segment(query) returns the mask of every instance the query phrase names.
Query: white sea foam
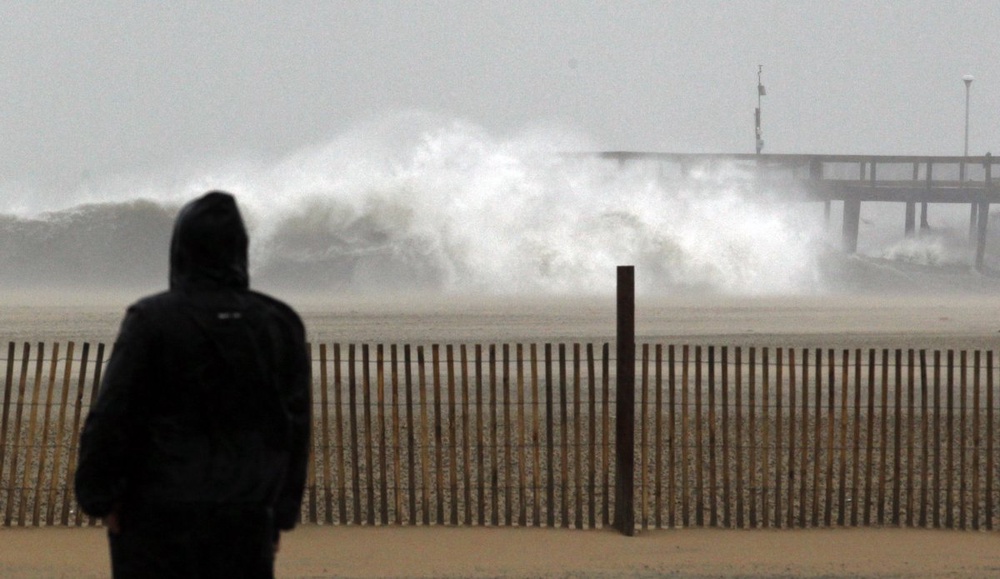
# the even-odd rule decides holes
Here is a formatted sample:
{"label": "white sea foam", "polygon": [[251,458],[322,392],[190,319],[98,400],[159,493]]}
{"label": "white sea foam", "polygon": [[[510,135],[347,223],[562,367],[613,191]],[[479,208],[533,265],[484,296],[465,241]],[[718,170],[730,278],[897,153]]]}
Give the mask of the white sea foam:
{"label": "white sea foam", "polygon": [[882,251],[882,257],[889,260],[928,266],[955,265],[967,262],[968,258],[968,247],[962,247],[954,242],[952,238],[941,234],[925,235],[918,237],[907,238],[892,244]]}
{"label": "white sea foam", "polygon": [[225,172],[196,179],[187,194],[218,186],[238,193],[254,232],[254,266],[263,273],[280,261],[307,267],[339,263],[343,286],[364,288],[399,275],[398,286],[435,284],[446,290],[500,293],[606,293],[613,289],[615,265],[637,264],[641,289],[655,293],[694,290],[741,294],[766,294],[810,291],[816,284],[816,219],[803,216],[802,208],[781,204],[753,188],[749,179],[736,166],[695,172],[685,181],[662,179],[658,166],[563,156],[561,150],[586,147],[571,137],[528,134],[498,139],[465,122],[436,123],[421,115],[402,115],[380,123],[371,123],[322,146],[298,153],[275,166],[240,173]]}

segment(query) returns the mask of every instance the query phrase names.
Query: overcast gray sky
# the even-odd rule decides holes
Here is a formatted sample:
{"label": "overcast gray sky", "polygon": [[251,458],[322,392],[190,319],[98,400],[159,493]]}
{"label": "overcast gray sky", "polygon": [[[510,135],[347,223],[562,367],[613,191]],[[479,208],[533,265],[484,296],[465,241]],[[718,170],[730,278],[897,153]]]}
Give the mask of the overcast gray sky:
{"label": "overcast gray sky", "polygon": [[535,126],[556,126],[583,133],[599,149],[687,152],[752,152],[758,64],[763,64],[765,153],[961,154],[966,96],[961,76],[972,73],[970,154],[1000,153],[1000,2],[995,0],[923,2],[534,2],[3,2],[0,6],[0,148],[0,194],[76,187],[83,178],[99,179],[215,162],[276,160],[302,147],[327,142],[350,127],[396,111],[414,109],[472,122],[498,138]]}

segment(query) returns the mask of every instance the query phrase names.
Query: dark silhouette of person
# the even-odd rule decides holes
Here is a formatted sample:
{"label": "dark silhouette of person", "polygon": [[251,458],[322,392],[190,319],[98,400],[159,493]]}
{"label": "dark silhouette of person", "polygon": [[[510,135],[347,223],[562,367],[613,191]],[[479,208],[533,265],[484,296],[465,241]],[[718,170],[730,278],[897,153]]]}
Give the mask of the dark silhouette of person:
{"label": "dark silhouette of person", "polygon": [[280,531],[293,529],[298,519],[305,482],[311,419],[311,377],[303,324],[296,312],[280,301],[249,289],[247,266],[248,237],[234,197],[224,192],[210,192],[182,207],[172,232],[169,290],[143,299],[128,307],[94,405],[87,416],[82,435],[74,489],[83,512],[105,520],[110,544],[112,572],[115,577],[272,578]]}

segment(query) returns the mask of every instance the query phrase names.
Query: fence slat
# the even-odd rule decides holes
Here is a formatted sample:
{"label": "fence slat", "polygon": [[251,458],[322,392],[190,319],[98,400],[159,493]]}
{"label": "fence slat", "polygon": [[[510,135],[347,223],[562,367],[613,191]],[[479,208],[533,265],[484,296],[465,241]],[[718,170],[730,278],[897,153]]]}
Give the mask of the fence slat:
{"label": "fence slat", "polygon": [[413,401],[413,387],[411,357],[411,352],[409,344],[404,344],[404,372],[408,455],[408,491],[409,521],[410,525],[416,525],[418,520],[416,500],[417,493],[416,476],[416,435],[414,422]]}
{"label": "fence slat", "polygon": [[894,429],[894,455],[892,501],[892,525],[900,526],[901,487],[902,435],[902,401],[903,397],[902,390],[902,354],[900,349],[896,349],[894,358],[895,372],[895,406]]}
{"label": "fence slat", "polygon": [[940,528],[941,524],[941,449],[942,445],[941,430],[941,354],[939,350],[935,350],[934,355],[934,471],[933,508],[933,528]]}
{"label": "fence slat", "polygon": [[729,373],[728,362],[728,348],[723,346],[721,352],[722,357],[721,361],[722,415],[722,447],[723,499],[723,526],[729,529],[732,525],[730,459],[729,420],[729,390],[728,377]]}
{"label": "fence slat", "polygon": [[546,419],[545,423],[546,433],[546,468],[547,472],[546,481],[546,525],[551,528],[555,526],[555,464],[554,441],[554,390],[552,350],[552,343],[545,343],[545,397]]}
{"label": "fence slat", "polygon": [[462,445],[463,449],[462,456],[463,466],[464,519],[466,526],[471,526],[473,521],[472,508],[472,480],[471,476],[472,466],[472,456],[470,446],[470,424],[469,419],[471,414],[468,363],[468,355],[466,345],[462,344],[460,348],[460,360],[461,370],[463,410],[462,421]]}
{"label": "fence slat", "polygon": [[445,490],[444,479],[443,446],[442,393],[440,355],[439,344],[433,344],[432,349],[433,421],[434,462],[432,467],[436,481],[433,489],[436,517],[433,524],[442,525],[446,524],[444,509],[444,496]]}
{"label": "fence slat", "polygon": [[702,368],[702,346],[695,346],[695,443],[696,477],[695,497],[696,511],[696,524],[700,527],[704,527],[704,509],[706,498],[703,467],[704,466],[703,441],[704,432],[703,427],[705,421],[703,417]]}
{"label": "fence slat", "polygon": [[450,495],[450,524],[456,527],[459,523],[459,513],[460,507],[458,485],[458,475],[459,465],[458,460],[457,419],[456,396],[456,378],[454,364],[454,353],[452,344],[447,344],[446,349],[447,383],[448,395],[448,420],[449,442],[449,473]]}
{"label": "fence slat", "polygon": [[332,473],[330,456],[329,417],[328,373],[327,362],[327,346],[324,342],[319,344],[320,372],[321,422],[322,433],[321,442],[324,478],[324,492],[325,524],[333,524],[331,480]]}
{"label": "fence slat", "polygon": [[809,367],[809,348],[802,348],[802,354],[801,391],[802,395],[801,418],[801,436],[798,486],[799,490],[799,526],[805,529],[808,525],[808,495],[809,450]]}
{"label": "fence slat", "polygon": [[46,523],[50,526],[54,524],[59,477],[62,454],[61,450],[64,446],[63,442],[65,431],[65,424],[72,373],[73,357],[75,343],[71,341],[67,345],[66,359],[64,363],[64,374],[61,395],[61,401],[55,440],[53,445],[54,459],[49,488]]}
{"label": "fence slat", "polygon": [[876,511],[879,526],[885,525],[885,485],[888,474],[889,434],[889,350],[882,348],[882,366],[881,395],[879,399],[879,458],[878,481],[878,507]]}
{"label": "fence slat", "polygon": [[[33,384],[33,392],[30,404],[30,413],[27,434],[28,444],[23,468],[22,491],[23,495],[19,505],[18,516],[18,526],[24,527],[26,523],[27,500],[32,469],[34,444],[38,434],[36,430],[38,408],[41,404],[41,397],[43,386],[43,378],[45,343],[39,342],[37,346],[36,366]],[[36,493],[33,501],[37,504],[38,498]]]}
{"label": "fence slat", "polygon": [[43,485],[46,462],[49,437],[51,411],[53,407],[54,391],[57,375],[57,364],[59,357],[60,344],[56,342],[53,347],[46,398],[42,430],[42,438],[39,450],[39,463],[36,480],[35,493],[35,502],[32,517],[33,525],[37,527],[40,523],[40,509],[42,505],[42,498]]}
{"label": "fence slat", "polygon": [[375,526],[376,521],[374,459],[374,449],[371,395],[372,386],[370,372],[370,357],[369,346],[366,342],[362,347],[362,383],[364,440],[366,471],[367,525]]}
{"label": "fence slat", "polygon": [[[303,494],[302,507],[306,509],[306,513],[303,517],[302,509],[300,507],[299,518],[300,522],[307,523],[317,523],[316,480],[317,475],[315,467],[316,461],[315,449],[319,434],[316,429],[311,423],[309,431],[310,439],[308,445],[308,449],[306,467],[306,476]],[[307,359],[312,360],[313,358],[311,342],[306,342],[305,346]]]}
{"label": "fence slat", "polygon": [[499,426],[497,406],[498,401],[497,392],[497,383],[498,379],[496,347],[492,344],[488,348],[489,362],[490,426],[490,477],[491,491],[490,500],[491,512],[490,521],[492,526],[499,526],[499,519],[500,493],[499,488]]}
{"label": "fence slat", "polygon": [[2,418],[0,418],[0,488],[2,488],[3,476],[6,462],[8,425],[12,394],[14,365],[15,366],[16,344],[12,341],[8,343],[8,353],[6,359],[6,373],[3,397],[2,402]]}
{"label": "fence slat", "polygon": [[[13,506],[16,501],[15,497],[17,478],[17,469],[20,449],[21,431],[25,393],[30,359],[30,343],[24,342],[22,349],[22,359],[18,384],[15,417],[12,434],[13,445],[10,460],[11,465],[7,490],[4,526],[10,527],[13,515]],[[4,405],[6,411],[10,406],[10,392],[5,392]],[[4,422],[3,427],[3,438],[6,438],[7,426]],[[13,367],[13,358],[8,358],[8,367]],[[6,441],[0,441],[0,446],[6,449]],[[0,484],[2,484],[2,476],[0,476]],[[4,458],[0,456],[0,463]]]}
{"label": "fence slat", "polygon": [[511,405],[510,392],[510,369],[509,344],[504,343],[502,351],[502,378],[503,412],[504,454],[504,459],[502,463],[504,468],[504,525],[512,526],[513,512],[512,475],[513,469],[511,434],[512,430],[510,412]]}
{"label": "fence slat", "polygon": [[662,466],[662,416],[663,412],[662,397],[662,345],[656,343],[654,353],[655,392],[654,401],[654,438],[655,442],[654,455],[654,525],[657,529],[662,528],[662,478],[661,474]]}
{"label": "fence slat", "polygon": [[689,347],[686,343],[682,348],[682,376],[681,391],[682,395],[681,408],[681,478],[682,524],[685,528],[690,526],[689,465],[690,445],[689,426]]}
{"label": "fence slat", "polygon": [[945,495],[945,524],[947,528],[954,528],[954,474],[955,459],[954,436],[954,398],[955,392],[954,369],[954,350],[947,350],[947,396],[946,403],[947,459],[945,479],[946,490]]}
{"label": "fence slat", "polygon": [[888,427],[888,411],[889,374],[890,362],[888,349],[883,349],[881,359],[882,363],[881,380],[880,421],[880,437],[879,472],[877,516],[878,525],[882,527],[885,523],[885,507],[888,454],[889,450]]}
{"label": "fence slat", "polygon": [[[826,527],[832,527],[833,523],[832,518],[833,489],[834,485],[834,457],[836,452],[835,441],[835,392],[836,384],[835,369],[836,363],[834,350],[829,348],[827,357],[828,363],[828,369],[827,390],[828,394],[827,407],[827,453],[825,499],[824,508],[824,523]],[[842,421],[845,416],[841,416]]]}
{"label": "fence slat", "polygon": [[[97,356],[95,362],[93,376],[91,381],[90,394],[88,401],[88,408],[92,408],[96,401],[101,379],[104,363],[105,344],[99,343],[97,349]],[[79,527],[82,523],[83,511],[77,507],[75,524]],[[94,526],[97,520],[93,517],[88,517],[87,522],[88,526]],[[79,424],[75,431],[75,436],[79,437],[81,433]],[[72,483],[73,478],[71,476],[69,485],[75,489]],[[73,471],[77,470],[74,465]]]}
{"label": "fence slat", "polygon": [[[311,438],[309,442],[309,449],[307,461],[307,469],[305,486],[304,501],[308,506],[308,514],[305,518],[304,522],[317,523],[317,511],[318,509],[316,491],[316,480],[317,476],[316,467],[316,459],[315,448],[318,443],[319,434],[316,428],[311,425],[309,430]],[[313,360],[312,343],[308,341],[305,346],[309,360]]]}
{"label": "fence slat", "polygon": [[959,481],[958,498],[959,528],[964,530],[968,528],[967,509],[967,493],[968,489],[966,473],[967,439],[966,427],[967,401],[967,352],[963,349],[959,354],[959,441],[958,445],[959,461]]}
{"label": "fence slat", "polygon": [[980,372],[981,356],[979,350],[974,350],[973,380],[973,390],[972,433],[973,437],[972,458],[972,527],[974,531],[980,529],[980,454],[981,444],[980,421],[980,382],[981,376]]}
{"label": "fence slat", "polygon": [[915,523],[914,503],[915,483],[914,479],[915,465],[915,453],[914,432],[916,419],[915,406],[915,370],[914,366],[915,358],[915,353],[913,349],[909,349],[907,353],[907,391],[908,409],[907,432],[907,471],[906,478],[907,482],[906,493],[906,525],[912,527]]}
{"label": "fence slat", "polygon": [[718,507],[717,453],[716,449],[717,441],[716,410],[716,370],[715,349],[713,345],[708,347],[708,393],[709,459],[709,479],[710,527],[718,527]]}
{"label": "fence slat", "polygon": [[610,345],[606,341],[602,346],[602,387],[603,395],[602,399],[603,407],[603,437],[602,460],[604,475],[604,482],[602,523],[606,528],[610,523],[610,507],[613,496],[611,489],[611,476],[614,466],[611,462],[610,455],[610,449],[616,443],[611,439],[610,416]]}
{"label": "fence slat", "polygon": [[485,433],[483,405],[484,400],[483,387],[482,356],[482,349],[480,344],[476,344],[475,349],[476,404],[476,465],[477,505],[478,524],[481,526],[485,525],[485,509],[486,505],[485,492],[486,487],[485,470],[484,441]]}
{"label": "fence slat", "polygon": [[676,480],[678,472],[676,458],[677,437],[676,426],[677,415],[676,406],[676,384],[675,349],[674,345],[668,345],[668,383],[669,393],[668,397],[669,411],[668,429],[669,433],[668,446],[668,524],[670,528],[675,528],[677,524],[676,501]]}
{"label": "fence slat", "polygon": [[[527,516],[526,473],[528,469],[526,459],[526,440],[525,407],[526,403],[525,390],[524,356],[523,345],[519,342],[516,346],[516,375],[518,404],[517,409],[518,435],[518,456],[519,490],[518,494],[519,510],[518,525],[522,527],[527,526]],[[593,488],[589,496],[593,499]],[[591,450],[591,458],[593,455],[593,450]]]}
{"label": "fence slat", "polygon": [[874,436],[875,394],[876,390],[875,373],[876,358],[874,349],[870,349],[868,357],[868,399],[867,430],[866,465],[864,511],[864,525],[871,525],[872,499],[874,480],[873,482],[872,468],[874,464]]}
{"label": "fence slat", "polygon": [[388,480],[387,471],[388,459],[385,412],[385,384],[384,361],[384,351],[383,344],[376,344],[376,374],[377,396],[377,417],[378,429],[380,502],[379,506],[381,525],[389,525],[390,504],[388,497]]}
{"label": "fence slat", "polygon": [[788,364],[789,376],[789,402],[788,406],[789,420],[788,437],[789,441],[788,460],[788,484],[787,507],[787,528],[793,528],[795,521],[795,506],[794,502],[795,496],[795,462],[796,416],[797,407],[796,400],[796,391],[798,387],[796,376],[795,349],[790,347],[788,352],[789,358]]}
{"label": "fence slat", "polygon": [[[749,447],[748,466],[749,472],[748,483],[751,494],[749,502],[748,523],[751,529],[757,528],[757,504],[759,499],[761,503],[761,512],[767,519],[766,482],[766,474],[761,477],[764,488],[757,492],[757,468],[756,451],[757,445],[752,443],[757,437],[756,412],[756,348],[752,347],[748,351],[748,435]],[[767,426],[765,420],[764,429],[765,433],[761,438],[762,452],[766,453],[768,442],[766,434]],[[766,473],[767,467],[765,463],[764,472]],[[765,400],[764,407],[768,406]]]}
{"label": "fence slat", "polygon": [[919,527],[926,528],[928,524],[928,504],[930,459],[929,428],[929,412],[928,401],[930,385],[928,379],[926,357],[926,350],[921,349],[919,355],[921,386],[921,439],[922,449],[920,506],[920,514]]}
{"label": "fence slat", "polygon": [[393,457],[393,490],[396,525],[402,525],[404,508],[401,487],[401,483],[403,479],[402,462],[402,446],[400,434],[400,410],[398,361],[398,350],[396,344],[390,344],[390,350],[391,402],[392,437]]}
{"label": "fence slat", "polygon": [[569,503],[569,496],[571,492],[569,485],[569,468],[568,411],[567,388],[567,356],[565,343],[560,343],[558,348],[559,360],[559,392],[560,418],[561,472],[560,514],[561,518],[560,525],[565,528],[570,528]]}
{"label": "fence slat", "polygon": [[819,527],[820,475],[822,462],[821,457],[822,446],[821,442],[822,422],[822,384],[823,368],[822,349],[818,348],[815,351],[815,380],[814,403],[813,436],[813,477],[811,506],[812,510],[811,524],[813,528]]}
{"label": "fence slat", "polygon": [[533,525],[540,528],[542,522],[540,498],[543,480],[541,464],[542,449],[541,444],[541,433],[540,410],[541,406],[537,346],[533,342],[530,346],[531,364],[530,368],[532,387],[532,403],[533,429],[532,439],[533,471],[531,479],[533,506]]}
{"label": "fence slat", "polygon": [[339,343],[333,343],[334,382],[334,393],[335,445],[337,454],[338,506],[340,524],[347,524],[349,519],[347,513],[347,480],[348,472],[345,460],[343,429],[342,380],[341,351]]}
{"label": "fence slat", "polygon": [[353,517],[355,525],[360,525],[362,521],[361,494],[360,485],[360,455],[358,441],[357,400],[356,352],[355,343],[348,346],[348,380],[349,408],[348,406],[350,425],[352,486],[353,510]]}
{"label": "fence slat", "polygon": [[70,432],[70,444],[67,454],[67,466],[62,491],[62,508],[60,520],[62,525],[68,526],[72,500],[73,481],[79,436],[87,367],[89,362],[90,342],[84,342],[82,350],[81,363],[77,381],[76,394],[74,401],[73,420]]}
{"label": "fence slat", "polygon": [[[836,524],[843,528],[846,524],[847,482],[847,471],[848,421],[849,417],[848,410],[848,384],[850,365],[850,350],[843,349],[841,359],[841,411],[839,457],[838,519]],[[855,422],[858,416],[854,416]]]}
{"label": "fence slat", "polygon": [[419,411],[419,423],[421,442],[420,446],[421,478],[421,504],[422,522],[426,526],[431,524],[431,490],[432,486],[430,456],[430,425],[428,417],[428,407],[427,395],[428,385],[426,377],[425,352],[423,345],[417,345],[417,352]]}
{"label": "fence slat", "polygon": [[737,346],[734,351],[734,372],[736,408],[735,413],[735,434],[736,440],[735,444],[736,478],[736,527],[740,529],[744,528],[745,524],[744,510],[745,506],[744,493],[744,465],[743,456],[744,452],[743,441],[743,419],[742,392],[743,388],[742,371],[742,348]]}
{"label": "fence slat", "polygon": [[987,530],[993,530],[994,510],[994,469],[995,465],[994,458],[994,393],[995,385],[994,381],[993,350],[986,352],[986,430],[986,476],[984,493],[986,498],[985,513],[985,525]]}
{"label": "fence slat", "polygon": [[593,344],[588,342],[586,351],[587,359],[588,384],[589,434],[588,438],[590,453],[588,480],[589,498],[588,511],[589,517],[588,522],[591,529],[597,528],[596,505],[596,497],[598,493],[596,473],[597,451],[597,402],[596,381],[595,362]]}
{"label": "fence slat", "polygon": [[577,529],[583,529],[583,496],[584,492],[583,483],[582,452],[584,448],[581,433],[582,420],[581,407],[581,351],[579,343],[574,343],[573,350],[573,399],[573,414],[574,436],[573,446],[575,481],[575,525]]}
{"label": "fence slat", "polygon": [[860,348],[855,350],[854,377],[854,441],[852,459],[851,519],[851,526],[858,526],[860,483],[860,471],[861,455],[860,448],[862,415],[861,411],[862,379],[862,352]]}
{"label": "fence slat", "polygon": [[770,528],[769,514],[770,486],[774,487],[774,527],[780,527],[782,518],[781,509],[781,483],[783,475],[781,463],[782,397],[780,384],[782,371],[781,354],[781,348],[777,349],[775,353],[776,362],[775,403],[775,425],[774,478],[773,485],[769,484],[770,476],[769,472],[770,468],[769,453],[770,446],[769,435],[769,427],[770,423],[769,408],[770,373],[768,348],[762,348],[761,359],[762,415],[763,429],[762,462],[761,475],[763,488],[762,501],[763,528]]}
{"label": "fence slat", "polygon": [[647,470],[647,437],[648,433],[647,424],[648,393],[649,387],[649,344],[642,344],[641,353],[641,374],[639,407],[639,427],[640,431],[639,450],[639,477],[632,478],[639,481],[639,519],[642,530],[648,530],[647,503],[648,499]]}

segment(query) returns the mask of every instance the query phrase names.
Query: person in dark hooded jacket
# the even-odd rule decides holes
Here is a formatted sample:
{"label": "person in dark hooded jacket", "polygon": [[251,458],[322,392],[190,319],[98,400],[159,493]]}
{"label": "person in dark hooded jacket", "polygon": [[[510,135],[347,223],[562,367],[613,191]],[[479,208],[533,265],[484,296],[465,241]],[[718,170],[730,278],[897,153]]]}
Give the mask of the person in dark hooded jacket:
{"label": "person in dark hooded jacket", "polygon": [[273,298],[250,290],[247,269],[248,238],[234,198],[227,193],[211,192],[185,205],[176,219],[170,250],[170,290],[138,301],[127,309],[96,401],[85,421],[75,482],[76,496],[84,513],[106,520],[114,577],[187,577],[272,577],[280,530],[291,530],[297,522],[305,482],[311,419],[310,368],[303,324],[292,308]]}

